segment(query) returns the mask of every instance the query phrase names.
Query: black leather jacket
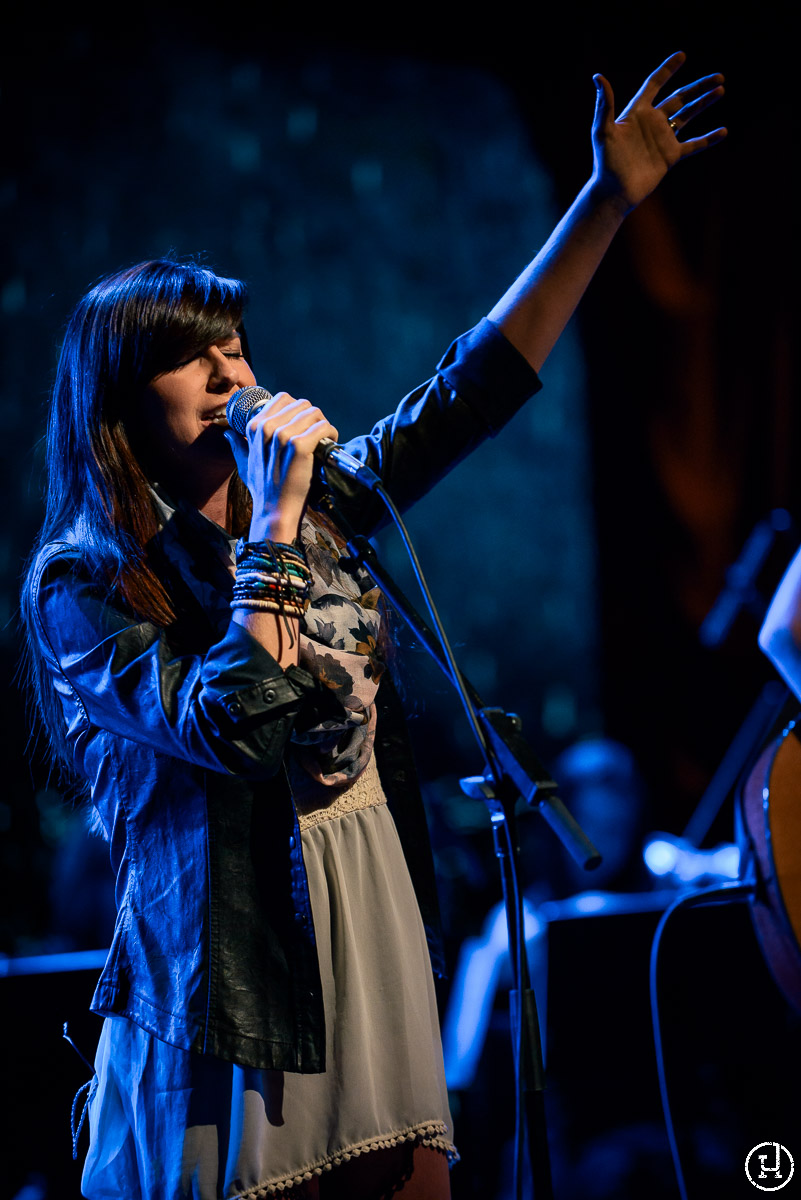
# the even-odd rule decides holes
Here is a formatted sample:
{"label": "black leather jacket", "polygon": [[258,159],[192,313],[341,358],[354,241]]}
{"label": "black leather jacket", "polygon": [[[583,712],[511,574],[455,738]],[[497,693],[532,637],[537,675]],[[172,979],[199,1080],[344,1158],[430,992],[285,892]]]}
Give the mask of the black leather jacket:
{"label": "black leather jacket", "polygon": [[[166,1042],[246,1065],[305,1072],[324,1070],[324,1017],[313,926],[297,821],[282,758],[294,725],[318,699],[315,681],[299,666],[284,670],[238,623],[217,628],[178,578],[167,580],[181,617],[167,630],[137,619],[85,577],[74,537],[42,547],[31,581],[37,635],[61,701],[76,768],[88,780],[116,873],[118,914],[112,945],[92,1002],[94,1012],[125,1015]],[[492,324],[485,321],[451,345],[434,378],[404,399],[394,414],[346,448],[379,473],[398,506],[406,508],[477,444],[497,430],[540,385],[533,371]],[[401,837],[438,967],[436,900],[430,847],[397,697],[383,682],[378,695],[376,753],[379,770]],[[342,489],[338,502],[353,527],[369,534],[383,518],[379,499],[354,490]]]}

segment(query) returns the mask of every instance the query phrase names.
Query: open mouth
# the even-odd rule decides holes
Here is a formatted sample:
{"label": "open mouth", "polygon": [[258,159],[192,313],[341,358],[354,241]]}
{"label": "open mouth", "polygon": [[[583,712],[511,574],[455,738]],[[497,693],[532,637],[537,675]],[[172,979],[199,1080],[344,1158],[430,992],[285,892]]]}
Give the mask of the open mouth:
{"label": "open mouth", "polygon": [[228,423],[226,413],[226,407],[223,406],[204,414],[201,419],[203,424],[223,427],[228,428]]}

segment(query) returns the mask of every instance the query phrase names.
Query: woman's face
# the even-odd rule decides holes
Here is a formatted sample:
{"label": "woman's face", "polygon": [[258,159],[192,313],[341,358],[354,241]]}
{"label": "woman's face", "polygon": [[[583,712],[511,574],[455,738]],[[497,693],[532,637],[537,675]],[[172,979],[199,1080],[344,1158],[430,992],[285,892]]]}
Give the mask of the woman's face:
{"label": "woman's face", "polygon": [[230,476],[233,466],[231,451],[223,435],[228,426],[225,416],[226,404],[235,390],[255,383],[255,378],[243,356],[239,334],[232,331],[230,335],[219,339],[194,358],[155,378],[145,391],[139,411],[140,427],[146,457],[166,484],[172,480],[200,485],[206,482],[213,486]]}

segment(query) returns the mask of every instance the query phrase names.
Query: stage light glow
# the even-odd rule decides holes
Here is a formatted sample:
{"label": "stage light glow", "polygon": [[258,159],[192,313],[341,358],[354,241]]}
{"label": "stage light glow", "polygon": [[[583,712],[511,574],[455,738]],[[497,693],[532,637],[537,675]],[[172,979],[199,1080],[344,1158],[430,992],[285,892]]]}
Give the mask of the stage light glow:
{"label": "stage light glow", "polygon": [[675,882],[682,884],[719,880],[735,880],[739,878],[740,866],[740,850],[736,844],[724,843],[712,849],[697,849],[681,838],[664,835],[651,838],[646,844],[643,851],[644,861],[651,874],[658,877],[672,876]]}
{"label": "stage light glow", "polygon": [[668,874],[675,869],[678,856],[678,849],[676,845],[664,839],[656,838],[647,843],[644,849],[644,858],[646,866],[653,875],[660,877]]}

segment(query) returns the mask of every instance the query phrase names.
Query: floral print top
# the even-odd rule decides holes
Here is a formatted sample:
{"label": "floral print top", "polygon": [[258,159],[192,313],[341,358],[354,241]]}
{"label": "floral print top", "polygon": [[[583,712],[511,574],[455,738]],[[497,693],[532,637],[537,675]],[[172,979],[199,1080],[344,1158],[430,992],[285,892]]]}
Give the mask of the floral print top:
{"label": "floral print top", "polygon": [[321,513],[309,512],[302,521],[301,540],[313,578],[309,608],[301,625],[300,664],[334,693],[344,709],[343,720],[327,719],[294,739],[303,768],[317,781],[328,786],[343,786],[358,777],[367,765],[372,754],[375,732],[375,696],[385,665],[380,646],[382,610],[380,589],[373,587],[363,591],[360,581],[342,567],[344,545],[337,530]]}
{"label": "floral print top", "polygon": [[[302,521],[301,540],[313,578],[309,607],[300,625],[300,665],[327,687],[339,703],[321,723],[293,734],[295,757],[311,780],[326,787],[345,787],[354,781],[367,766],[372,755],[375,733],[375,697],[385,664],[381,649],[382,599],[380,590],[362,576],[361,582],[342,567],[345,544],[334,524],[319,512],[308,510]],[[163,521],[159,541],[164,552],[207,613],[221,626],[230,620],[230,582],[235,572],[235,538],[183,501],[176,503],[156,483],[151,490]]]}

